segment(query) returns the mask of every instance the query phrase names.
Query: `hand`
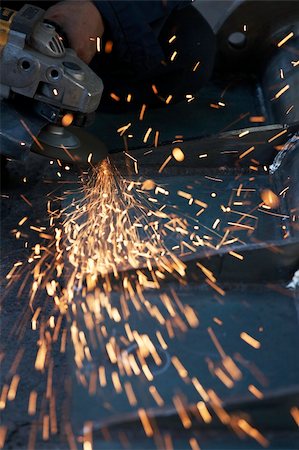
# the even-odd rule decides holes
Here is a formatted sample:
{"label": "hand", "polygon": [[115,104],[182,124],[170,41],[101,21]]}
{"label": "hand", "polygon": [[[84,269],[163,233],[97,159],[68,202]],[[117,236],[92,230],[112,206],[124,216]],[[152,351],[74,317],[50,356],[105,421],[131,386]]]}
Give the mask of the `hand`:
{"label": "hand", "polygon": [[66,34],[71,47],[75,50],[78,56],[87,64],[91,61],[97,50],[97,37],[102,37],[104,30],[104,24],[100,13],[94,4],[90,1],[85,0],[79,1],[71,1],[67,0],[55,4],[46,11],[45,18],[54,22],[61,26],[63,30]]}

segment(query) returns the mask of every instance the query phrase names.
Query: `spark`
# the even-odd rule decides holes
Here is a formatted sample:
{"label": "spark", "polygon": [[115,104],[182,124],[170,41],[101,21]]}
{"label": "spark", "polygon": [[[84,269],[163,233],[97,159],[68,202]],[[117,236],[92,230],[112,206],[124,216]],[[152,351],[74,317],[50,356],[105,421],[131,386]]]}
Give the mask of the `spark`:
{"label": "spark", "polygon": [[128,399],[131,406],[135,406],[137,403],[137,399],[134,393],[131,383],[127,382],[124,384],[124,388]]}
{"label": "spark", "polygon": [[263,116],[250,116],[249,119],[250,122],[255,123],[264,123],[266,120],[267,119]]}
{"label": "spark", "polygon": [[148,179],[144,181],[142,185],[142,190],[152,190],[154,189],[156,185],[154,181],[150,179]]}
{"label": "spark", "polygon": [[261,347],[261,343],[257,340],[251,336],[247,333],[246,332],[242,332],[240,335],[241,339],[245,341],[245,342],[253,347],[253,348],[258,349]]}
{"label": "spark", "polygon": [[210,327],[209,326],[207,330],[214,344],[222,359],[223,359],[227,356],[226,355],[223,349],[212,328]]}
{"label": "spark", "polygon": [[270,189],[263,189],[261,193],[261,197],[265,205],[271,208],[273,208],[275,209],[279,207],[280,201],[279,197]]}
{"label": "spark", "polygon": [[188,200],[192,198],[192,195],[183,191],[179,190],[178,192],[177,190],[177,195],[182,197]]}
{"label": "spark", "polygon": [[206,283],[222,296],[225,296],[225,291],[221,288],[214,282],[209,279],[206,279]]}
{"label": "spark", "polygon": [[241,138],[249,134],[251,132],[248,130],[246,130],[242,132],[237,136],[240,138]]}
{"label": "spark", "polygon": [[120,97],[114,93],[110,93],[110,97],[114,100],[118,102],[119,100],[120,102]]}
{"label": "spark", "polygon": [[241,154],[240,153],[239,159],[241,159],[248,155],[250,153],[255,149],[255,146],[252,146],[249,148]]}
{"label": "spark", "polygon": [[234,227],[241,228],[241,229],[254,230],[255,228],[251,226],[235,222],[228,222],[228,225],[230,225]]}
{"label": "spark", "polygon": [[164,169],[170,161],[172,159],[172,155],[169,155],[160,167],[158,171],[160,173],[162,173]]}
{"label": "spark", "polygon": [[6,438],[8,427],[4,425],[0,425],[0,448],[1,450],[4,446]]}
{"label": "spark", "polygon": [[[258,211],[265,213],[263,214],[268,214],[273,216],[278,217],[285,219],[289,219],[291,217],[288,215],[282,214],[271,212],[273,211],[267,211],[263,209],[258,208]],[[270,208],[266,205],[262,205],[266,208]]]}
{"label": "spark", "polygon": [[97,52],[100,52],[101,50],[101,39],[102,38],[98,37],[97,36],[96,41]]}
{"label": "spark", "polygon": [[294,109],[294,105],[292,105],[287,109],[286,114],[287,115]]}
{"label": "spark", "polygon": [[22,226],[28,219],[28,217],[26,216],[22,218],[18,223],[19,226]]}
{"label": "spark", "polygon": [[280,47],[282,46],[289,40],[294,36],[294,32],[290,32],[287,36],[285,36],[282,40],[278,42],[277,47],[281,48]]}
{"label": "spark", "polygon": [[152,437],[154,433],[154,431],[151,424],[146,412],[144,409],[139,409],[138,412],[139,417],[147,437]]}
{"label": "spark", "polygon": [[238,425],[240,428],[242,430],[251,437],[257,441],[260,445],[264,447],[268,447],[269,443],[267,439],[256,429],[251,426],[245,419],[239,419],[238,421]]}
{"label": "spark", "polygon": [[151,385],[150,387],[149,385],[149,391],[154,399],[158,406],[161,407],[164,405],[164,401],[163,399],[157,390],[155,386]]}
{"label": "spark", "polygon": [[185,159],[185,156],[183,152],[180,147],[175,147],[172,151],[172,155],[176,161],[181,162]]}
{"label": "spark", "polygon": [[194,72],[197,70],[200,64],[199,60],[194,66],[192,70]]}
{"label": "spark", "polygon": [[223,324],[223,323],[219,318],[215,317],[213,317],[213,320],[217,325],[222,326]]}
{"label": "spark", "polygon": [[174,51],[171,56],[170,59],[172,62],[173,62],[177,55],[178,54],[177,51]]}
{"label": "spark", "polygon": [[276,134],[270,138],[268,140],[269,143],[273,142],[275,140],[283,135],[288,132],[288,129],[286,129]]}
{"label": "spark", "polygon": [[146,143],[147,142],[150,135],[152,131],[152,128],[148,128],[147,132],[146,132],[144,137],[143,139],[143,143]]}
{"label": "spark", "polygon": [[159,135],[159,131],[157,131],[155,132],[154,145],[156,147],[158,147]]}
{"label": "spark", "polygon": [[262,392],[257,388],[253,385],[252,384],[248,386],[248,388],[249,392],[257,398],[260,399],[264,398],[264,396]]}
{"label": "spark", "polygon": [[123,135],[131,126],[132,125],[130,121],[129,123],[117,129],[117,132],[120,133],[120,136],[124,136]]}
{"label": "spark", "polygon": [[211,423],[212,419],[212,417],[207,408],[204,402],[203,401],[199,401],[201,402],[198,402],[196,406],[197,406],[198,411],[205,423]]}
{"label": "spark", "polygon": [[218,217],[214,222],[212,226],[213,230],[214,228],[215,230],[220,223],[220,219]]}
{"label": "spark", "polygon": [[25,129],[34,141],[37,146],[38,146],[40,150],[44,150],[43,146],[42,145],[37,138],[31,131],[30,129],[24,121],[24,120],[21,119],[20,122],[21,124]]}
{"label": "spark", "polygon": [[274,98],[277,99],[287,91],[290,87],[290,85],[288,84],[286,85],[275,94]]}
{"label": "spark", "polygon": [[226,387],[230,389],[233,388],[234,384],[234,383],[224,372],[221,368],[217,367],[214,371],[215,374]]}
{"label": "spark", "polygon": [[65,127],[67,127],[71,125],[74,119],[74,118],[73,114],[69,113],[68,113],[64,115],[62,119],[62,125]]}
{"label": "spark", "polygon": [[208,269],[200,263],[198,261],[196,264],[201,270],[207,278],[209,278],[212,282],[216,282],[216,278],[214,277],[213,272]]}
{"label": "spark", "polygon": [[105,45],[105,50],[104,50],[106,54],[110,54],[112,52],[113,46],[113,42],[110,40],[108,40]]}
{"label": "spark", "polygon": [[45,441],[49,440],[49,415],[44,415],[43,419],[43,423],[42,436],[43,440]]}
{"label": "spark", "polygon": [[29,397],[28,408],[28,412],[29,416],[34,416],[36,412],[37,393],[36,391],[35,391],[31,391]]}
{"label": "spark", "polygon": [[193,437],[189,439],[189,443],[192,450],[200,450],[200,447],[196,439],[196,438]]}
{"label": "spark", "polygon": [[140,115],[139,114],[139,119],[141,122],[144,118],[144,116],[146,109],[146,104],[143,104],[141,108]]}
{"label": "spark", "polygon": [[299,408],[295,406],[290,409],[290,413],[298,427],[299,427]]}
{"label": "spark", "polygon": [[178,414],[185,429],[187,429],[191,428],[192,424],[192,423],[184,405],[181,399],[177,394],[173,399],[173,402]]}
{"label": "spark", "polygon": [[7,396],[9,389],[9,385],[5,384],[4,384],[2,388],[0,399],[0,410],[4,410],[6,406]]}
{"label": "spark", "polygon": [[177,371],[181,378],[186,378],[188,376],[188,372],[187,371],[180,361],[176,356],[173,356],[171,359],[172,363]]}
{"label": "spark", "polygon": [[244,256],[237,253],[233,251],[229,251],[229,254],[234,257],[242,261],[243,259],[244,261]]}
{"label": "spark", "polygon": [[31,207],[33,206],[31,202],[29,201],[25,195],[21,194],[20,193],[20,197]]}
{"label": "spark", "polygon": [[46,357],[47,351],[45,342],[42,342],[36,356],[35,366],[36,370],[38,370],[42,371],[44,368]]}
{"label": "spark", "polygon": [[191,380],[194,387],[200,395],[204,401],[204,402],[208,402],[209,401],[209,397],[207,393],[201,384],[198,380],[198,379],[194,377],[192,380]]}

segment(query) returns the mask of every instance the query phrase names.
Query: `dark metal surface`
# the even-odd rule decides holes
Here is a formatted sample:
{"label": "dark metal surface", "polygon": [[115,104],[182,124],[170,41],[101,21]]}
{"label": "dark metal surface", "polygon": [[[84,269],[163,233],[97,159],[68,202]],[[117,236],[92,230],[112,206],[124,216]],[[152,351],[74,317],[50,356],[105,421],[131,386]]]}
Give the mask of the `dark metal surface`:
{"label": "dark metal surface", "polygon": [[[263,88],[268,111],[272,116],[274,121],[281,123],[292,123],[299,122],[299,71],[296,63],[299,53],[299,38],[297,37],[292,39],[282,47],[276,50],[267,62],[262,76],[263,80]],[[287,36],[292,31],[292,27],[287,27],[281,35],[283,37]],[[276,98],[277,93],[287,86],[289,87],[283,94]]]}

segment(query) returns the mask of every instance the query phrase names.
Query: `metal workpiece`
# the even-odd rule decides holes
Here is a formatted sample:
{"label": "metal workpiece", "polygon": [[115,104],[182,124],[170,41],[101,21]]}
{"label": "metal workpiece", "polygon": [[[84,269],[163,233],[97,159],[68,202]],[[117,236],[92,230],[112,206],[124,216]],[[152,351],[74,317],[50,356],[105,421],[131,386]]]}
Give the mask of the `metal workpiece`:
{"label": "metal workpiece", "polygon": [[233,3],[227,13],[227,17],[219,23],[217,30],[219,52],[217,65],[220,71],[236,71],[241,73],[245,71],[255,74],[261,84],[267,114],[272,123],[294,123],[299,121],[299,74],[297,65],[299,44],[298,36],[299,26],[299,2],[287,1],[282,2],[272,1],[263,2],[257,1],[242,1]]}
{"label": "metal workpiece", "polygon": [[[184,287],[173,284],[167,292],[174,288],[184,305],[191,305],[200,319],[201,326],[191,330],[184,336],[177,334],[170,341],[167,350],[159,350],[159,356],[162,361],[159,367],[152,359],[148,364],[154,376],[154,385],[163,396],[164,402],[159,408],[148,391],[149,382],[142,376],[124,376],[125,381],[130,381],[134,392],[142,398],[142,405],[146,405],[149,416],[159,423],[162,417],[167,418],[161,425],[162,430],[177,429],[176,435],[180,436],[180,425],[172,399],[174,391],[182,394],[187,412],[191,415],[196,412],[196,406],[194,388],[188,378],[182,381],[170,361],[173,354],[177,355],[191,378],[195,377],[209,389],[216,389],[225,410],[251,413],[251,406],[255,411],[255,426],[262,427],[272,424],[273,418],[268,409],[275,409],[277,427],[281,426],[282,415],[288,427],[289,408],[282,414],[284,395],[292,397],[291,403],[298,398],[298,381],[299,365],[294,343],[297,339],[298,322],[292,298],[287,292],[276,292],[268,286],[247,285],[242,288],[232,287],[228,290],[226,296],[219,301],[204,287],[193,284]],[[87,419],[93,421],[94,431],[118,424],[118,430],[128,430],[130,422],[133,429],[132,447],[138,435],[138,406],[129,405],[124,390],[117,395],[109,383],[96,391],[91,397],[79,381],[79,374],[84,375],[89,382],[96,370],[96,363],[105,367],[108,380],[116,367],[108,360],[103,349],[99,348],[93,351],[95,364],[85,362],[81,371],[74,365],[72,354],[68,355],[73,367],[73,381],[75,387],[72,398],[72,419],[75,429],[82,430]],[[206,330],[208,326],[212,328],[226,351],[232,351],[233,359],[242,371],[242,379],[237,382],[233,389],[228,389],[215,378],[211,377],[207,363],[218,365],[220,357]],[[130,321],[135,330],[143,330],[154,342],[156,329],[163,332],[163,326],[159,329],[151,317],[144,317],[133,310]],[[240,330],[256,330],[260,327],[264,329],[259,335],[263,342],[260,351],[253,355],[253,349],[243,345],[239,338]],[[248,393],[248,385],[261,383],[264,397],[259,401]],[[118,360],[125,361],[127,355],[136,354],[136,346],[124,346]],[[121,333],[121,323],[115,323],[113,327],[108,321],[108,335],[117,336]],[[148,291],[145,295],[151,304],[160,304],[157,293]],[[193,428],[205,436],[208,425],[198,421],[198,426]],[[89,336],[81,309],[78,307],[82,330]],[[229,449],[255,449],[251,442],[251,446],[227,445]],[[212,318],[219,317],[225,322],[223,328],[216,326]],[[155,448],[153,444],[147,447],[148,440],[135,448]],[[288,325],[284,327],[280,326],[282,316]],[[289,361],[288,370],[285,369],[285,360]],[[177,448],[188,449],[187,444]],[[221,424],[217,422],[217,434]],[[104,398],[106,407],[101,407]],[[222,448],[222,440],[220,446],[210,448]],[[284,376],[278,376],[282,372]]]}
{"label": "metal workpiece", "polygon": [[[272,119],[277,122],[291,124],[299,121],[299,75],[298,64],[299,38],[297,37],[284,46],[275,50],[265,65],[262,76],[262,82],[264,94],[266,98],[267,111]],[[291,34],[296,27],[288,27],[279,33],[280,39]],[[295,31],[298,37],[299,27],[299,21]]]}
{"label": "metal workpiece", "polygon": [[217,35],[219,52],[217,61],[220,67],[225,67],[229,70],[251,70],[257,67],[266,60],[279,41],[277,37],[280,31],[289,28],[297,27],[299,22],[299,2],[290,0],[279,1],[240,0],[232,3],[215,28]]}
{"label": "metal workpiece", "polygon": [[[262,164],[267,165],[271,164],[277,152],[273,146],[283,145],[299,128],[299,122],[291,125],[272,124],[255,127],[242,128],[204,137],[186,139],[178,143],[168,142],[162,143],[157,149],[153,146],[147,147],[131,147],[130,152],[138,161],[139,174],[144,175],[148,175],[150,171],[157,173],[160,167],[167,157],[171,155],[172,149],[177,146],[183,150],[185,157],[178,167],[177,161],[172,157],[163,171],[163,174],[170,172],[181,171],[183,167],[185,171],[191,173],[200,169],[216,170],[223,173],[228,172],[232,169],[235,170],[246,171],[251,163],[249,157],[243,156],[245,150],[254,147],[252,155]],[[110,153],[110,158],[118,168],[130,166],[133,174],[133,162],[127,157],[125,153],[119,150]],[[273,141],[270,140],[277,135]],[[201,154],[205,157],[200,158]]]}
{"label": "metal workpiece", "polygon": [[285,233],[298,239],[299,235],[299,134],[296,134],[286,143],[281,152],[279,152],[270,167],[270,173],[275,187],[281,192],[283,192],[282,201],[280,207],[282,213],[289,217],[289,220],[284,219],[283,228],[284,226]]}

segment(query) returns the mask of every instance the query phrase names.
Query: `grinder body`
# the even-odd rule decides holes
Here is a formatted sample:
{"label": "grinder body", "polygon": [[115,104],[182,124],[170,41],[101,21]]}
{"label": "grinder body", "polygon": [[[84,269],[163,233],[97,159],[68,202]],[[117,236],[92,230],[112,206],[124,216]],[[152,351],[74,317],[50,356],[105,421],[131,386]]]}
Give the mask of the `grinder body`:
{"label": "grinder body", "polygon": [[[77,162],[84,162],[88,154],[95,149],[85,147],[86,133],[77,129],[85,125],[99,105],[103,90],[103,82],[86,64],[81,61],[72,49],[66,48],[54,25],[44,21],[44,10],[33,5],[25,5],[17,12],[1,7],[0,18],[0,81],[1,113],[0,154],[12,159],[24,159],[29,150],[36,151],[48,157],[56,157]],[[106,155],[104,145],[98,141],[99,151]],[[98,158],[103,159],[100,153]]]}

